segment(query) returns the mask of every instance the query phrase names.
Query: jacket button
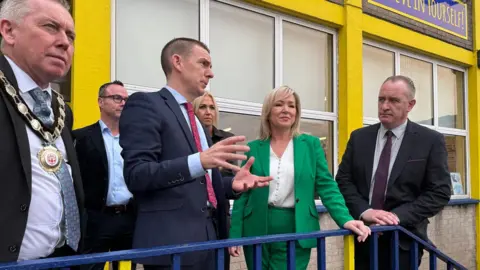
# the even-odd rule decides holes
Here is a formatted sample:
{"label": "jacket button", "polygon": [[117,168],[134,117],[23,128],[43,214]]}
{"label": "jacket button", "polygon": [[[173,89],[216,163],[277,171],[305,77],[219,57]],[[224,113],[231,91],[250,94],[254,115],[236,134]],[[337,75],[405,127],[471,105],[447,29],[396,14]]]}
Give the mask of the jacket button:
{"label": "jacket button", "polygon": [[208,209],[206,207],[202,207],[201,210],[201,212],[204,212]]}
{"label": "jacket button", "polygon": [[17,246],[15,245],[13,245],[9,247],[9,251],[12,253],[18,252],[17,251]]}
{"label": "jacket button", "polygon": [[296,200],[296,203],[300,202],[299,201],[298,197]]}
{"label": "jacket button", "polygon": [[202,186],[205,182],[203,178],[201,181],[200,179],[200,184],[202,184]]}
{"label": "jacket button", "polygon": [[20,207],[20,211],[23,212],[25,212],[27,209],[28,208],[26,204],[22,204]]}

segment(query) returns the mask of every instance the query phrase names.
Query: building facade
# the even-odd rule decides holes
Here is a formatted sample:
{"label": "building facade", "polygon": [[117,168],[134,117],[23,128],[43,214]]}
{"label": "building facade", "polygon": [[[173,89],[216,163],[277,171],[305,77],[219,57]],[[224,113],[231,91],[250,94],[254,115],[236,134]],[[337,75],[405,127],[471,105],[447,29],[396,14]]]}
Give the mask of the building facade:
{"label": "building facade", "polygon": [[[477,53],[480,48],[480,27],[474,27],[480,16],[480,5],[470,0],[343,0],[214,0],[73,0],[73,11],[76,27],[75,55],[71,72],[61,84],[62,91],[69,95],[77,129],[98,120],[97,97],[99,86],[105,82],[116,79],[123,81],[129,91],[157,91],[166,83],[160,64],[160,55],[163,45],[174,37],[186,36],[199,39],[210,46],[215,77],[207,88],[217,97],[220,108],[220,128],[231,128],[232,133],[246,135],[249,140],[255,139],[259,129],[261,106],[265,94],[274,87],[287,84],[299,93],[303,106],[301,130],[320,137],[332,174],[335,174],[350,134],[355,129],[378,122],[377,115],[377,97],[380,86],[384,79],[395,74],[407,75],[412,78],[417,88],[417,103],[410,115],[410,119],[445,134],[453,186],[451,202],[442,212],[430,220],[429,235],[437,247],[470,269],[479,269],[477,245],[480,237],[476,232],[479,220],[477,205],[480,194],[479,178],[480,152],[479,135],[480,113],[480,74]],[[343,239],[327,239],[327,269],[351,269],[351,257],[351,241],[345,249]],[[335,229],[336,225],[318,200],[321,229]],[[232,269],[246,269],[243,259],[232,259]],[[426,254],[421,268],[428,269],[428,258]],[[315,267],[315,251],[310,267]]]}

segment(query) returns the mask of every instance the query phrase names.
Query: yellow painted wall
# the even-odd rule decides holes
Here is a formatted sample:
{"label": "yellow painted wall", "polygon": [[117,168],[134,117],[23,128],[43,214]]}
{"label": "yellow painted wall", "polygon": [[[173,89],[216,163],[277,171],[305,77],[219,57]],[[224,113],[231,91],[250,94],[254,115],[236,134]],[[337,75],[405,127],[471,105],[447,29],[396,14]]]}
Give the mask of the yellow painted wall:
{"label": "yellow painted wall", "polygon": [[99,87],[104,83],[110,81],[110,37],[111,33],[110,20],[111,11],[110,6],[110,1],[106,0],[73,0],[73,14],[77,36],[74,44],[75,48],[72,67],[72,96],[71,101],[74,118],[74,128],[82,127],[93,123],[98,120],[100,116],[97,101]]}

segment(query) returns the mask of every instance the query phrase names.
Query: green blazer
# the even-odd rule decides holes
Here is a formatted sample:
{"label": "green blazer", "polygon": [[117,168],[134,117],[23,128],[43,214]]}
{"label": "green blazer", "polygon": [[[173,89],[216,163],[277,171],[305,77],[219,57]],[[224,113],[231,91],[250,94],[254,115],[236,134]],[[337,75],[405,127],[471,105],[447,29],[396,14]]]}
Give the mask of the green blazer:
{"label": "green blazer", "polygon": [[[348,221],[353,220],[337,185],[329,171],[323,150],[318,137],[302,134],[293,138],[294,156],[294,179],[295,209],[295,227],[297,233],[311,232],[320,230],[318,213],[315,204],[315,195],[318,194],[331,216],[340,228]],[[268,206],[269,186],[250,190],[244,193],[234,202],[231,220],[230,238],[235,238],[267,235]],[[270,176],[270,139],[267,140],[256,140],[248,143],[250,150],[246,155],[255,157],[255,161],[250,169],[251,173],[260,176]],[[302,248],[311,248],[316,247],[316,239],[298,240]]]}

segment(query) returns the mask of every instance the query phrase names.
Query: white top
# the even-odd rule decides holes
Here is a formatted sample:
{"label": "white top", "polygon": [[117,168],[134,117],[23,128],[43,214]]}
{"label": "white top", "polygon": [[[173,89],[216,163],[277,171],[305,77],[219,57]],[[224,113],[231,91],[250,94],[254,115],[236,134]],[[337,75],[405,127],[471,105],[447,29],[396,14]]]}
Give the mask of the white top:
{"label": "white top", "polygon": [[271,206],[286,208],[293,208],[295,203],[294,184],[294,161],[293,140],[290,141],[281,158],[278,158],[276,154],[270,146],[270,174],[273,178],[269,186],[269,195],[268,202]]}
{"label": "white top", "polygon": [[[63,218],[63,204],[60,183],[55,175],[45,172],[40,166],[37,154],[42,148],[42,140],[26,125],[27,134],[30,147],[31,162],[32,168],[32,190],[31,199],[28,210],[28,217],[25,234],[21,246],[18,261],[34,259],[48,256],[54,251],[56,247],[64,244],[64,237],[60,226]],[[38,86],[33,80],[10,59],[6,57],[13,71],[19,86],[20,94],[29,108],[33,109],[34,101],[28,92]],[[63,155],[65,162],[68,162],[66,151],[61,135],[55,142],[56,146]],[[51,89],[50,86],[44,90],[49,93],[51,99]],[[66,163],[68,170],[71,175],[71,167]]]}

